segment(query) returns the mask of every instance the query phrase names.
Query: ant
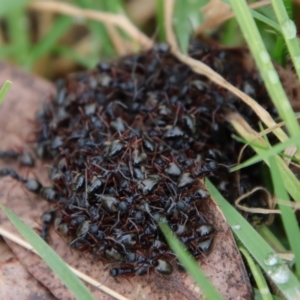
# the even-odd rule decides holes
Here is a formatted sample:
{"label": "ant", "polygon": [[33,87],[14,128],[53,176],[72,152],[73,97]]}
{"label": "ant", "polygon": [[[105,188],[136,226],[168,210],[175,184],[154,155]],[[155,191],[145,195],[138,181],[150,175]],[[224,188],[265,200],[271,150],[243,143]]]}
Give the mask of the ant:
{"label": "ant", "polygon": [[207,176],[213,174],[214,174],[214,172],[218,170],[219,166],[215,161],[212,160],[207,163],[199,170],[193,173],[192,176],[194,178],[205,176]]}
{"label": "ant", "polygon": [[55,215],[55,210],[51,209],[43,213],[41,217],[41,222],[42,220],[43,225],[42,229],[40,233],[40,237],[47,241],[48,236],[49,226],[53,223]]}
{"label": "ant", "polygon": [[158,259],[156,260],[148,260],[137,262],[137,264],[133,267],[132,265],[128,264],[119,268],[114,268],[110,269],[110,274],[112,277],[116,277],[126,275],[131,275],[131,276],[135,275],[142,276],[148,274],[151,270],[152,269],[156,270],[159,274],[170,276],[173,272],[173,268],[172,264],[168,261],[163,259]]}
{"label": "ant", "polygon": [[45,187],[36,179],[26,179],[21,176],[15,171],[11,169],[3,168],[4,169],[0,169],[0,177],[4,177],[8,176],[24,184],[25,188],[29,191],[38,195],[42,198],[50,202],[56,202],[59,200],[59,196],[56,190],[52,187]]}
{"label": "ant", "polygon": [[35,162],[32,156],[28,153],[24,153],[18,152],[12,150],[9,150],[5,151],[0,151],[0,159],[6,160],[9,159],[16,160],[23,166],[30,167],[34,167],[35,163]]}

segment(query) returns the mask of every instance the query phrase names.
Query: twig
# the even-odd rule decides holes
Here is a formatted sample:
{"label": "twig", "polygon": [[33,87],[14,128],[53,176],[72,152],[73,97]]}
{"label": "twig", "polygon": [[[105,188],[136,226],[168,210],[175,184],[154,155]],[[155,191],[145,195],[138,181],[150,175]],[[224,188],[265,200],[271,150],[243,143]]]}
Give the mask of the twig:
{"label": "twig", "polygon": [[126,32],[135,40],[138,41],[143,48],[148,49],[153,46],[153,41],[149,38],[133,25],[127,17],[120,14],[115,14],[87,9],[82,9],[75,6],[69,4],[56,1],[36,1],[29,3],[27,7],[32,10],[41,11],[46,11],[54,13],[58,13],[67,15],[75,17],[82,17],[102,22],[108,24],[114,25],[120,28]]}
{"label": "twig", "polygon": [[[92,278],[74,268],[67,264],[67,265],[73,273],[81,279],[109,295],[119,300],[127,300],[129,299],[121,295],[102,284],[98,282]],[[17,236],[0,227],[0,235],[10,240],[24,248],[38,255],[38,253],[34,250],[30,244],[21,239]]]}
{"label": "twig", "polygon": [[[205,76],[213,82],[224,88],[228,90],[238,97],[248,105],[259,117],[268,127],[273,127],[277,125],[269,113],[253,99],[246,94],[235,87],[227,81],[219,74],[217,73],[208,66],[202,62],[194,59],[188,56],[181,53],[178,47],[175,35],[172,28],[172,16],[174,4],[174,0],[165,0],[164,5],[165,3],[165,25],[167,40],[170,44],[172,53],[182,62],[189,66],[194,72]],[[288,137],[281,128],[275,128],[274,133],[278,138],[282,142],[286,141]]]}

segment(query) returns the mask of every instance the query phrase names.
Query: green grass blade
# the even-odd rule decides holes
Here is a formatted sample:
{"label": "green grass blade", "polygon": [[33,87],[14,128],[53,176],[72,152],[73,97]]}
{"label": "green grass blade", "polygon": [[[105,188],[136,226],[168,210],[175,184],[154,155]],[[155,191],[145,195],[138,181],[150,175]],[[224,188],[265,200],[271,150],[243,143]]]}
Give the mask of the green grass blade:
{"label": "green grass blade", "polygon": [[98,59],[92,56],[93,57],[87,57],[74,51],[72,48],[61,46],[54,46],[53,51],[53,52],[71,59],[78,64],[84,67],[89,69],[94,68],[98,61]]}
{"label": "green grass blade", "polygon": [[211,284],[204,274],[198,266],[197,262],[191,257],[185,249],[181,242],[174,236],[174,234],[166,223],[160,223],[160,227],[169,245],[176,255],[187,271],[198,285],[207,299],[221,300],[222,298],[221,296]]}
{"label": "green grass blade", "polygon": [[281,28],[280,28],[279,24],[265,16],[258,12],[253,10],[250,10],[251,14],[256,20],[260,21],[265,24],[269,26],[271,28],[276,32],[282,34],[281,32]]}
{"label": "green grass blade", "polygon": [[54,272],[75,296],[78,300],[79,299],[93,300],[94,298],[87,288],[82,282],[69,268],[64,262],[46,242],[41,238],[27,225],[21,220],[11,211],[2,205],[0,205],[1,208],[16,228],[25,239],[36,251],[39,255],[44,261]]}
{"label": "green grass blade", "polygon": [[115,0],[113,1],[107,1],[105,2],[106,8],[106,10],[117,14],[125,14],[124,6],[123,5],[123,1],[121,0]]}
{"label": "green grass blade", "polygon": [[249,267],[257,285],[259,289],[259,291],[261,295],[262,300],[272,300],[273,298],[271,294],[265,279],[259,267],[253,260],[251,256],[248,252],[244,247],[239,247],[239,249],[242,253],[246,259]]}
{"label": "green grass blade", "polygon": [[257,229],[259,233],[272,247],[272,248],[276,250],[276,252],[287,252],[287,250],[282,244],[278,238],[266,225],[261,225],[263,226],[259,226]]}
{"label": "green grass blade", "polygon": [[[92,20],[88,20],[86,24],[91,32],[91,41],[90,45],[92,50],[92,58],[95,60],[99,60],[99,52],[104,56],[111,57],[116,55],[116,52],[113,46],[106,28],[104,24]],[[84,0],[77,0],[78,6],[85,8],[102,11],[105,11],[106,4],[104,1]]]}
{"label": "green grass blade", "polygon": [[273,59],[278,63],[284,66],[286,63],[286,46],[284,42],[284,37],[283,39],[282,35],[278,35],[280,36],[277,36],[276,42],[273,49],[271,54]]}
{"label": "green grass blade", "polygon": [[[259,290],[255,288],[253,288],[254,294],[254,300],[263,300],[263,299]],[[284,300],[283,298],[273,295],[272,294],[272,299],[275,300]]]}
{"label": "green grass blade", "polygon": [[9,44],[4,44],[6,45],[0,45],[0,58],[7,58],[5,57],[9,56],[14,53],[14,46]]}
{"label": "green grass blade", "polygon": [[300,189],[300,185],[299,181],[288,167],[283,160],[278,157],[275,158],[279,168],[280,173],[282,178],[284,178],[284,184],[286,189],[291,196],[296,202],[300,203],[300,195],[299,191]]}
{"label": "green grass blade", "polygon": [[235,19],[229,19],[225,24],[224,28],[221,33],[220,31],[221,36],[220,37],[222,46],[223,45],[229,46],[231,47],[240,45],[243,41],[243,38],[241,32],[240,33],[238,24]]}
{"label": "green grass blade", "polygon": [[59,17],[58,17],[51,29],[31,50],[24,64],[26,68],[30,69],[37,59],[41,57],[43,55],[51,51],[54,46],[60,37],[69,29],[73,22],[73,19],[69,17],[63,16]]}
{"label": "green grass blade", "polygon": [[[300,79],[300,49],[297,38],[297,29],[295,24],[290,18],[283,1],[275,0],[271,0],[273,8],[275,12],[277,19],[282,31],[285,42],[293,62],[299,81]],[[291,11],[291,4],[286,0],[286,4]]]}
{"label": "green grass blade", "polygon": [[7,80],[3,85],[0,91],[0,105],[1,105],[8,91],[9,90],[12,83],[12,82]]}
{"label": "green grass blade", "polygon": [[[299,136],[300,134],[300,128],[294,114],[293,110],[285,92],[279,79],[279,77],[271,61],[269,53],[267,52],[264,44],[245,0],[230,0],[230,3],[242,31],[256,63],[269,94],[289,132],[292,137]],[[300,146],[299,142],[298,146]]]}
{"label": "green grass blade", "polygon": [[[275,31],[275,33],[280,34],[283,39],[282,34],[281,28],[278,23],[265,16],[258,12],[254,10],[250,10],[251,15],[257,20],[262,22],[263,23],[267,25]],[[300,45],[300,41],[298,37],[297,40],[298,45]],[[222,0],[225,2],[229,4],[229,0]]]}
{"label": "green grass blade", "polygon": [[[263,160],[266,160],[272,156],[278,154],[282,151],[289,147],[294,145],[300,142],[300,135],[281,143],[277,144],[271,147],[271,145],[267,148],[260,147],[261,151],[260,151],[259,155],[254,156],[249,159],[246,161],[232,168],[231,171],[234,171],[247,167],[256,163]],[[254,148],[253,146],[259,147],[256,145],[250,142],[249,144]]]}
{"label": "green grass blade", "polygon": [[30,45],[29,36],[29,28],[28,19],[25,12],[24,8],[19,8],[10,12],[7,16],[8,32],[10,43],[13,47],[13,51],[12,52],[14,60],[17,64],[22,65],[28,54],[29,49]]}
{"label": "green grass blade", "polygon": [[182,53],[187,53],[190,37],[194,29],[198,27],[202,23],[203,19],[201,11],[201,7],[202,7],[209,2],[206,0],[198,0],[194,1],[188,0],[176,0],[173,15],[173,22],[174,30],[176,34]]}
{"label": "green grass blade", "polygon": [[[254,10],[250,10],[251,15],[257,20],[262,22],[263,23],[267,25],[271,28],[277,32],[281,34],[281,29],[278,23],[265,16],[259,12],[258,12]],[[224,2],[230,5],[230,0],[221,0]]]}
{"label": "green grass blade", "polygon": [[[298,277],[300,280],[300,233],[298,223],[295,214],[292,209],[292,208],[283,204],[279,203],[279,207],[281,211],[281,215],[286,234],[290,245],[292,250],[295,255],[296,271]],[[281,176],[275,159],[272,156],[269,161],[270,161],[270,167],[273,183],[275,193],[276,197],[282,201],[290,202],[287,191],[284,186],[283,180]]]}
{"label": "green grass blade", "polygon": [[197,27],[203,23],[204,19],[202,12],[202,8],[209,3],[209,0],[190,0],[188,1],[189,5],[189,19],[192,25],[192,29],[196,29]]}
{"label": "green grass blade", "polygon": [[31,1],[29,0],[1,0],[0,3],[0,17],[4,16],[13,11],[19,9],[23,7],[28,3]]}
{"label": "green grass blade", "polygon": [[[292,172],[282,159],[277,155],[275,158],[279,168],[282,178],[284,178],[284,185],[288,192],[295,201],[300,203],[300,192],[299,194],[300,187],[300,183],[299,181]],[[263,156],[265,150],[266,152],[267,145],[265,141],[260,139],[258,141],[256,133],[250,131],[238,122],[234,120],[231,120],[231,124],[235,129],[251,146],[259,155]],[[264,162],[269,166],[269,161],[267,158]],[[258,147],[257,144],[261,144]],[[255,143],[252,142],[255,141]]]}
{"label": "green grass blade", "polygon": [[192,32],[191,25],[188,20],[189,10],[188,1],[184,0],[176,0],[173,15],[173,24],[174,30],[176,34],[180,48],[183,53],[187,53],[190,36],[191,32]]}
{"label": "green grass blade", "polygon": [[282,0],[283,3],[286,11],[289,18],[292,19],[293,17],[293,5],[292,0]]}
{"label": "green grass blade", "polygon": [[157,27],[158,33],[158,37],[160,41],[165,41],[166,39],[165,27],[164,14],[164,1],[162,0],[156,0],[156,21],[158,28]]}
{"label": "green grass blade", "polygon": [[[243,218],[241,214],[236,211],[223,197],[210,181],[207,178],[205,181],[206,185],[209,190],[211,195],[221,210],[229,225],[233,229],[234,233],[250,254],[265,272],[266,274],[270,274],[270,278],[287,299],[293,300],[295,299],[299,299],[300,295],[300,284],[295,275],[289,270],[287,265],[277,257],[273,250],[248,222]],[[280,283],[281,276],[278,279],[276,271],[279,271],[283,269],[283,275],[288,279],[285,283]],[[278,262],[275,264],[270,266],[270,257],[272,257]]]}
{"label": "green grass blade", "polygon": [[[119,15],[126,15],[123,4],[123,1],[121,0],[116,0],[112,1],[108,1],[104,2],[105,11],[113,13]],[[119,31],[121,36],[127,40],[131,40],[131,38],[126,31],[125,31],[121,28],[117,28],[117,31]]]}

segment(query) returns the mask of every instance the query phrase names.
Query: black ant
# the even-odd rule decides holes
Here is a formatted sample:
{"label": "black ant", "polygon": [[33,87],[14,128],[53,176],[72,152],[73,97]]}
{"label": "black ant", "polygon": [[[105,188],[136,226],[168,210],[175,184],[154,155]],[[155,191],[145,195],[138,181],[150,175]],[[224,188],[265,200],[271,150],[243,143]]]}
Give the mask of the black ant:
{"label": "black ant", "polygon": [[0,170],[0,177],[3,177],[8,176],[24,184],[25,188],[29,191],[38,195],[42,198],[50,202],[56,202],[60,199],[57,198],[59,197],[57,191],[52,187],[45,187],[36,179],[26,179],[21,176],[15,171],[10,169],[4,168]]}
{"label": "black ant", "polygon": [[213,174],[214,174],[214,172],[218,170],[219,166],[216,162],[212,160],[205,164],[204,165],[201,169],[193,173],[192,175],[194,178],[198,177],[207,176]]}
{"label": "black ant", "polygon": [[46,242],[48,237],[49,226],[53,223],[55,215],[55,210],[51,209],[50,209],[48,210],[42,214],[41,219],[41,220],[43,224],[42,231],[41,229],[40,235]]}
{"label": "black ant", "polygon": [[6,159],[17,160],[22,166],[33,167],[34,167],[35,163],[35,162],[32,156],[28,153],[24,153],[18,152],[12,150],[8,150],[6,151],[0,151],[0,159],[8,160]]}

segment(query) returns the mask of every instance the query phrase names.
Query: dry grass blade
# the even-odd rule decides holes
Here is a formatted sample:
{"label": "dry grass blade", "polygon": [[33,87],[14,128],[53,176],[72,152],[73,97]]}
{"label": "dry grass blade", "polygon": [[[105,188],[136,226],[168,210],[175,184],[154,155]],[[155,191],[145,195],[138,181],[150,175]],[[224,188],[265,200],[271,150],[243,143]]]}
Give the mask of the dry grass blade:
{"label": "dry grass blade", "polygon": [[[248,105],[268,127],[273,127],[277,125],[277,124],[266,110],[253,99],[246,94],[235,87],[227,81],[219,74],[214,71],[209,67],[200,61],[194,59],[188,56],[181,53],[178,47],[176,39],[172,27],[172,16],[174,4],[174,0],[165,0],[165,17],[166,31],[167,39],[171,47],[172,53],[182,62],[191,67],[194,72],[205,76],[215,83],[231,92],[238,97]],[[287,140],[287,136],[281,128],[275,128],[274,133],[278,138],[282,142]]]}
{"label": "dry grass blade", "polygon": [[94,20],[119,27],[126,32],[135,40],[142,46],[140,47],[147,49],[152,47],[153,41],[140,31],[131,23],[127,17],[120,15],[86,9],[82,9],[72,5],[66,3],[62,3],[57,1],[34,1],[28,5],[28,9],[39,11],[46,11],[54,13],[58,13],[67,15],[75,17],[81,17]]}
{"label": "dry grass blade", "polygon": [[294,212],[298,210],[300,210],[300,205],[299,203],[291,202],[287,202],[287,201],[275,198],[275,200],[274,198],[275,203],[283,205],[288,207],[292,207],[294,211]]}
{"label": "dry grass blade", "polygon": [[108,24],[105,26],[108,32],[112,43],[115,49],[119,56],[123,56],[130,53],[131,51],[129,47],[125,47],[127,46],[126,42],[127,42],[126,40],[122,38],[116,27],[110,24]]}
{"label": "dry grass blade", "polygon": [[[92,278],[70,266],[71,265],[67,265],[73,273],[81,279],[90,284],[98,289],[115,298],[121,300],[127,300],[129,299],[119,294],[102,284],[98,282]],[[38,254],[32,247],[32,246],[23,240],[9,232],[4,229],[0,227],[0,235],[10,240],[28,250],[38,255]]]}
{"label": "dry grass blade", "polygon": [[142,25],[146,23],[148,21],[155,17],[156,1],[154,0],[131,0],[126,3],[126,10],[131,20],[133,20],[135,24]]}

